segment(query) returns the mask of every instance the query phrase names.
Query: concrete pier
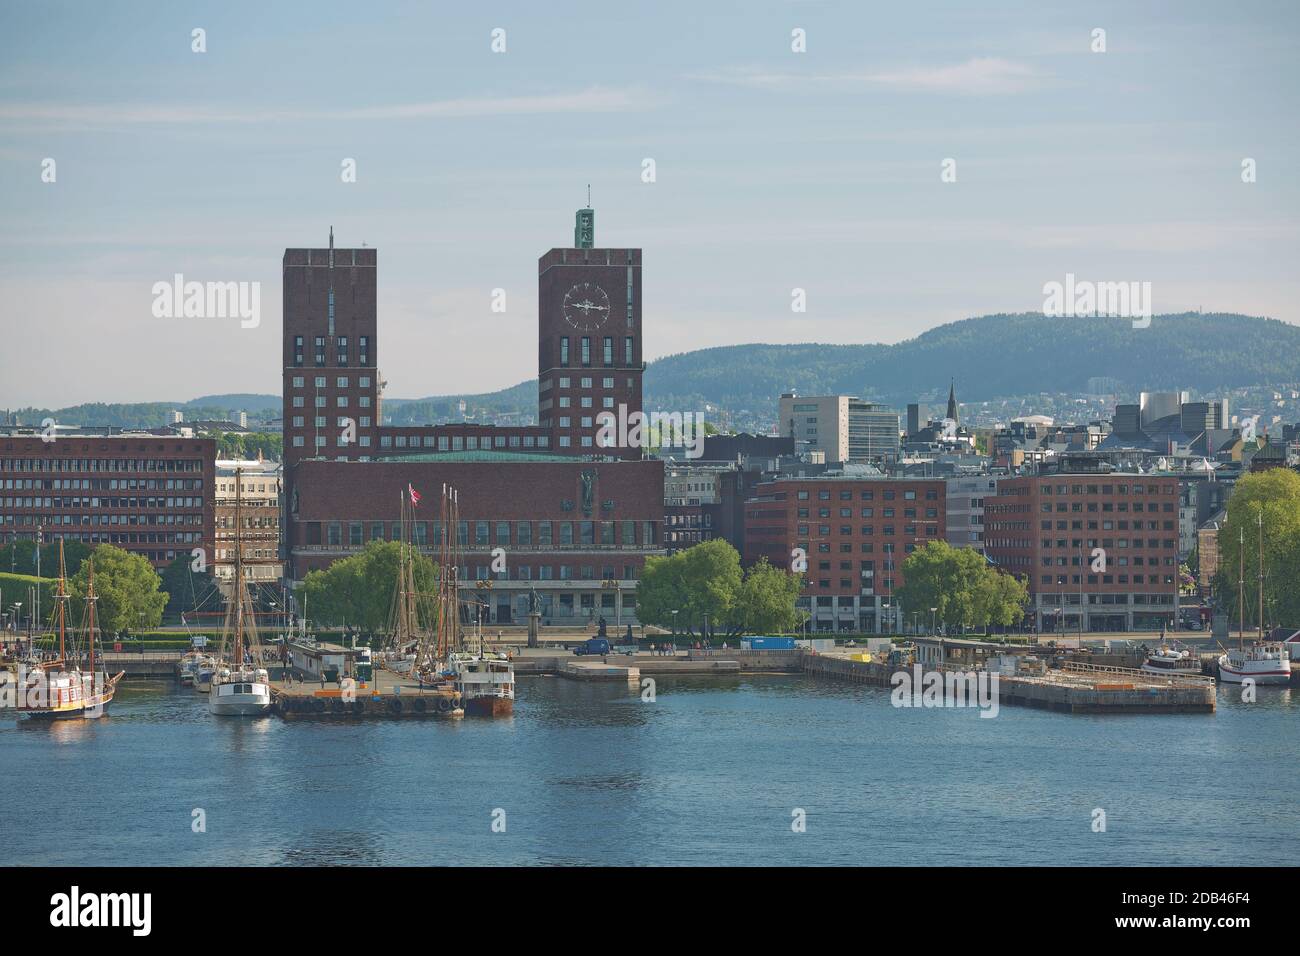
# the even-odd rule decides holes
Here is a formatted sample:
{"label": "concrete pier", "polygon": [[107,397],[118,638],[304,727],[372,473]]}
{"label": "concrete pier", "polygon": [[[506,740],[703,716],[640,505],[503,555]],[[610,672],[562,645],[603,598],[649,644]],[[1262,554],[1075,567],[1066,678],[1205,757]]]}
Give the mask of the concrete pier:
{"label": "concrete pier", "polygon": [[587,660],[571,660],[563,663],[559,670],[559,675],[570,679],[590,681],[613,681],[629,683],[639,683],[641,672],[639,667]]}
{"label": "concrete pier", "polygon": [[[1042,675],[998,675],[998,702],[1070,713],[1212,713],[1217,709],[1214,679],[1194,675],[1174,676],[1154,675],[1140,670],[1069,662],[1060,669],[1048,670]],[[806,654],[803,660],[804,671],[815,676],[890,687],[895,673],[906,668],[878,662],[861,662],[834,655]],[[939,670],[933,665],[924,665],[925,670]],[[964,670],[949,667],[944,670]]]}

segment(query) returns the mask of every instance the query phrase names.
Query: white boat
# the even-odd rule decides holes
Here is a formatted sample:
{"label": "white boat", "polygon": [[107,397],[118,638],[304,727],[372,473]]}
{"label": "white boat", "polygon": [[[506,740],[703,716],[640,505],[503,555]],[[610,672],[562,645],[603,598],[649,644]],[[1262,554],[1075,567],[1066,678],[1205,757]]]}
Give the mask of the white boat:
{"label": "white boat", "polygon": [[1140,668],[1144,672],[1172,675],[1201,675],[1201,659],[1189,650],[1178,645],[1161,644],[1158,648],[1147,655]]}
{"label": "white boat", "polygon": [[272,704],[268,673],[264,668],[248,666],[234,669],[222,668],[214,677],[209,695],[209,707],[212,714],[223,716],[255,716],[268,713]]}
{"label": "white boat", "polygon": [[512,663],[505,655],[488,652],[481,654],[455,653],[450,656],[449,663],[454,670],[453,684],[462,701],[462,706],[468,716],[505,716],[512,713],[515,696],[515,677]]}
{"label": "white boat", "polygon": [[1279,642],[1268,641],[1245,648],[1230,649],[1218,658],[1219,681],[1231,683],[1242,683],[1249,678],[1257,685],[1275,685],[1288,684],[1291,679],[1290,659],[1285,646]]}
{"label": "white boat", "polygon": [[[210,713],[219,716],[258,716],[271,712],[272,700],[268,671],[254,657],[258,645],[254,604],[243,575],[241,496],[242,470],[237,468],[235,474],[236,497],[234,549],[235,553],[234,588],[228,605],[218,658],[208,695]],[[230,652],[229,663],[225,661],[228,648]],[[203,672],[203,662],[199,666],[199,675]]]}
{"label": "white boat", "polygon": [[217,669],[217,661],[210,657],[205,657],[198,662],[195,667],[193,685],[194,689],[206,693],[210,688],[213,677]]}

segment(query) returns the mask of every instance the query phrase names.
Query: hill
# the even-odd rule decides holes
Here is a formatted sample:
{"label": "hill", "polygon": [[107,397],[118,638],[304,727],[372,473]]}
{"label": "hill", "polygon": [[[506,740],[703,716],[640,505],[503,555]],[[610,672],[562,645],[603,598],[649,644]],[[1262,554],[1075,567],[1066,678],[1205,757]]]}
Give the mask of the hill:
{"label": "hill", "polygon": [[[1127,318],[1048,318],[1038,313],[987,315],[946,324],[894,345],[748,344],[710,348],[663,357],[647,365],[644,397],[648,408],[698,410],[709,404],[741,420],[772,421],[780,393],[793,389],[802,394],[851,394],[899,407],[927,396],[946,395],[948,380],[956,378],[958,397],[963,403],[1042,393],[1083,393],[1091,376],[1113,378],[1133,398],[1139,390],[1192,389],[1205,395],[1258,384],[1300,382],[1300,328],[1272,319],[1232,314],[1192,313],[1154,316],[1149,327],[1135,329]],[[278,412],[281,398],[272,394],[211,395],[181,403],[91,404],[60,410],[18,409],[22,421],[31,424],[49,415],[64,424],[147,426],[165,424],[169,410],[181,409],[188,420],[223,417],[234,410]],[[461,420],[460,402],[465,402],[464,419],[529,423],[536,417],[536,381],[531,379],[495,392],[384,400],[385,419],[396,425]]]}

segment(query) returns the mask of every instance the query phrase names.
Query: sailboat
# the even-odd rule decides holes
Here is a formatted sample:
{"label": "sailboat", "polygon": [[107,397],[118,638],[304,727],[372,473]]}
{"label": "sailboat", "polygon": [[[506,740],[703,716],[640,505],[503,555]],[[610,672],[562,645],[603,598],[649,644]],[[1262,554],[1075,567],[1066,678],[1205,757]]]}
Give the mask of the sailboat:
{"label": "sailboat", "polygon": [[460,620],[459,575],[461,559],[458,533],[454,539],[451,530],[459,527],[458,491],[444,487],[442,520],[443,538],[440,551],[439,654],[446,663],[442,673],[451,678],[453,689],[459,695],[465,714],[472,716],[504,716],[512,714],[515,695],[515,679],[512,662],[506,655],[484,651],[481,641],[477,654],[466,649]]}
{"label": "sailboat", "polygon": [[[60,537],[59,573],[56,609],[58,624],[58,656],[53,661],[33,662],[19,707],[20,713],[28,717],[49,719],[98,718],[106,712],[124,672],[111,676],[97,670],[95,656],[97,632],[95,613],[97,598],[94,591],[93,559],[89,559],[86,604],[82,634],[85,640],[85,665],[69,659],[67,624],[69,595],[67,591],[63,543]],[[79,648],[74,646],[74,657],[80,658]]]}
{"label": "sailboat", "polygon": [[385,644],[377,656],[377,663],[398,675],[408,675],[418,670],[420,659],[420,650],[430,644],[427,623],[430,615],[421,602],[421,595],[417,590],[414,575],[416,553],[413,543],[414,508],[420,498],[410,486],[401,496],[399,516],[399,564],[390,613],[390,627]]}
{"label": "sailboat", "polygon": [[1259,532],[1259,639],[1249,648],[1244,647],[1244,530],[1239,533],[1239,632],[1237,648],[1228,650],[1218,658],[1219,678],[1221,682],[1240,683],[1250,680],[1256,685],[1275,685],[1288,684],[1291,679],[1290,659],[1285,644],[1279,641],[1264,640],[1264,623],[1263,514],[1262,507],[1258,516]]}
{"label": "sailboat", "polygon": [[268,672],[255,657],[257,653],[257,635],[253,602],[244,579],[242,547],[242,469],[236,468],[234,593],[228,603],[219,652],[209,691],[209,709],[212,714],[222,716],[256,716],[268,713],[272,705]]}

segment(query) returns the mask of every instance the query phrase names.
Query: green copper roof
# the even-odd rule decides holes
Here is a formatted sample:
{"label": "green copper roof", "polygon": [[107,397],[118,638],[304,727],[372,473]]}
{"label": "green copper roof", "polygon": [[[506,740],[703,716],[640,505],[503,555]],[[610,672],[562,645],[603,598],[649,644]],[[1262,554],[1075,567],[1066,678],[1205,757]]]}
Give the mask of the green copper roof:
{"label": "green copper roof", "polygon": [[373,461],[386,462],[525,462],[529,461],[550,462],[570,462],[587,460],[581,457],[557,455],[552,453],[536,452],[485,450],[465,450],[414,454],[379,456],[372,458]]}

